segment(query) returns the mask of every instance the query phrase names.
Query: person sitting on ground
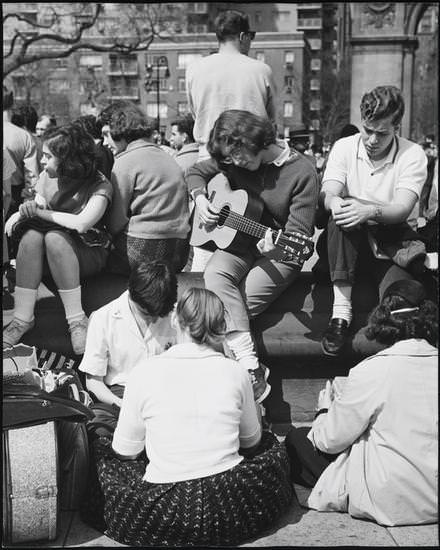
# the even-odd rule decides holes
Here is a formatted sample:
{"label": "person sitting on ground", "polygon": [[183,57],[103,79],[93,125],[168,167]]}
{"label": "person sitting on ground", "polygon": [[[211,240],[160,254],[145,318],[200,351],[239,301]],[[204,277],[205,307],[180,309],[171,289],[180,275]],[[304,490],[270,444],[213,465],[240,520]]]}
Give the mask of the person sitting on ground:
{"label": "person sitting on ground", "polygon": [[181,169],[160,147],[151,142],[152,128],[143,111],[133,103],[128,101],[118,101],[105,109],[100,115],[104,124],[108,124],[113,144],[117,149],[111,180],[115,191],[113,202],[106,217],[106,221],[113,236],[113,245],[108,264],[109,271],[127,275],[131,267],[139,262],[157,259],[167,260],[176,272],[181,271],[186,263],[189,251],[189,222],[188,193]]}
{"label": "person sitting on ground", "polygon": [[133,268],[129,276],[128,289],[121,296],[92,313],[89,322],[85,352],[78,370],[86,373],[86,387],[101,402],[120,407],[125,387],[129,374],[135,365],[153,355],[159,354],[175,343],[175,331],[170,324],[170,314],[177,300],[177,278],[167,263],[162,261],[154,261],[146,263],[141,263]]}
{"label": "person sitting on ground", "polygon": [[[219,180],[223,186],[226,177],[232,190],[245,190],[259,207],[257,218],[264,226],[288,233],[297,233],[310,238],[313,234],[318,194],[318,176],[311,163],[298,153],[291,151],[287,143],[276,139],[274,129],[270,120],[242,110],[229,110],[222,113],[215,123],[207,146],[212,159],[199,162],[187,170],[186,180],[196,205],[201,225],[207,227],[207,245],[212,231],[219,220],[219,209],[208,201],[207,184],[216,176],[221,175]],[[299,258],[292,251],[274,246],[271,231],[267,230],[265,236],[260,240],[240,234],[241,242],[232,243],[232,249],[221,249],[214,246],[215,250],[206,267],[204,274],[205,285],[222,299],[228,314],[227,344],[234,356],[249,373],[253,380],[256,401],[260,403],[269,393],[271,387],[267,383],[268,369],[260,367],[250,329],[250,320],[261,313],[292,284],[299,274],[306,257]],[[312,254],[313,244],[308,250],[307,257]]]}
{"label": "person sitting on ground", "polygon": [[404,113],[404,101],[401,93],[395,86],[378,86],[362,97],[360,108],[362,121],[361,133],[337,140],[331,149],[324,174],[319,204],[330,214],[327,225],[327,252],[334,297],[331,319],[322,339],[322,347],[325,354],[335,356],[341,353],[348,337],[352,316],[351,292],[355,280],[362,271],[360,267],[363,262],[379,286],[379,300],[385,288],[395,280],[410,279],[423,269],[423,262],[426,258],[426,250],[415,230],[417,226],[417,202],[426,177],[426,156],[419,145],[398,136],[399,127]]}
{"label": "person sitting on ground", "polygon": [[89,114],[91,115],[82,115],[75,121],[83,125],[84,129],[93,137],[95,144],[97,163],[97,167],[100,172],[104,174],[106,178],[111,179],[111,173],[114,162],[114,158],[112,152],[109,147],[103,147],[102,123],[96,116]]}
{"label": "person sitting on ground", "polygon": [[199,145],[195,142],[193,134],[194,120],[191,115],[187,115],[171,122],[171,129],[170,144],[177,152],[174,158],[184,172],[189,167],[197,162],[199,154]]}
{"label": "person sitting on ground", "polygon": [[118,423],[112,440],[102,437],[92,449],[97,461],[98,478],[104,495],[104,516],[107,536],[121,543],[136,546],[208,546],[236,545],[272,526],[288,508],[292,498],[286,451],[271,432],[262,432],[249,378],[234,360],[226,358],[220,351],[226,327],[223,304],[214,293],[202,288],[189,288],[183,293],[171,318],[177,332],[177,344],[162,354],[144,361],[133,369],[127,383]]}
{"label": "person sitting on ground", "polygon": [[20,206],[16,224],[11,217],[10,223],[14,238],[20,239],[16,261],[15,309],[13,321],[3,330],[3,344],[9,346],[17,344],[25,333],[34,326],[34,310],[40,283],[44,272],[49,272],[57,286],[59,295],[63,303],[68,324],[74,353],[83,354],[88,321],[81,304],[81,279],[101,271],[104,267],[107,259],[110,240],[102,224],[102,218],[112,198],[113,192],[110,182],[97,170],[93,139],[80,125],[70,124],[63,127],[48,130],[44,135],[42,163],[44,167],[37,184],[35,199],[24,203]]}
{"label": "person sitting on ground", "polygon": [[370,315],[367,328],[367,336],[386,344],[386,349],[366,359],[350,370],[348,378],[341,391],[335,395],[329,381],[319,397],[317,414],[311,428],[291,428],[285,441],[291,464],[292,481],[313,489],[308,499],[308,506],[317,510],[347,512],[354,517],[372,520],[387,526],[437,523],[438,459],[438,313],[437,306],[427,298],[423,286],[416,280],[395,281],[386,289],[380,303]]}

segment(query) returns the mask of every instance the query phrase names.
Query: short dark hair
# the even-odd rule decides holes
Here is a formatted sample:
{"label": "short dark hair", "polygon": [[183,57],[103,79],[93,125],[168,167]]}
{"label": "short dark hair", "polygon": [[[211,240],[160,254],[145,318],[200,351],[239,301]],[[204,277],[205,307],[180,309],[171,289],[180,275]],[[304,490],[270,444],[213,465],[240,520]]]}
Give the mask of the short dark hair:
{"label": "short dark hair", "polygon": [[377,121],[392,116],[392,123],[397,126],[401,122],[405,109],[403,96],[398,88],[394,86],[378,86],[371,91],[363,95],[360,106],[361,118],[366,121]]}
{"label": "short dark hair", "polygon": [[[399,341],[414,338],[426,339],[429,343],[436,346],[438,339],[438,310],[436,304],[430,300],[424,298],[417,307],[412,307],[408,308],[409,302],[401,296],[391,294],[382,299],[381,303],[371,312],[366,329],[366,337],[371,340],[375,339],[379,342],[386,345],[391,345]],[[400,312],[397,310],[409,308],[409,311],[404,311]]]}
{"label": "short dark hair", "polygon": [[132,268],[129,276],[128,287],[130,298],[143,309],[147,311],[152,317],[164,317],[171,312],[177,299],[177,278],[175,273],[167,261],[161,260],[140,262]]}
{"label": "short dark hair", "polygon": [[75,122],[81,124],[84,128],[93,138],[98,139],[102,139],[102,124],[101,120],[94,115],[90,114],[89,115],[85,115],[78,117]]}
{"label": "short dark hair", "polygon": [[48,128],[43,135],[43,141],[55,157],[59,160],[58,173],[60,177],[68,178],[74,180],[82,180],[89,183],[96,177],[97,169],[97,163],[95,149],[95,144],[90,134],[84,130],[83,126],[77,123],[71,123],[64,126],[53,128]]}
{"label": "short dark hair", "polygon": [[26,129],[31,132],[35,133],[38,117],[37,112],[33,106],[27,104],[14,107],[12,111],[11,122],[16,125]]}
{"label": "short dark hair", "polygon": [[217,349],[224,339],[226,328],[225,311],[223,303],[217,295],[207,289],[192,287],[185,290],[177,304],[176,311],[179,324],[183,328],[187,328],[192,339],[199,344],[205,344]]}
{"label": "short dark hair", "polygon": [[171,122],[171,126],[176,125],[179,132],[182,133],[186,133],[191,142],[195,142],[193,133],[194,123],[195,121],[191,115],[187,115],[177,119]]}
{"label": "short dark hair", "polygon": [[271,144],[276,142],[276,133],[273,125],[268,118],[258,116],[248,111],[235,109],[225,111],[219,116],[211,130],[207,146],[207,149],[211,156],[219,162],[225,157],[221,149],[226,148],[228,153],[234,149],[243,147],[256,154]]}
{"label": "short dark hair", "polygon": [[246,33],[250,31],[250,27],[248,15],[238,10],[227,10],[219,14],[215,20],[214,26],[216,35],[219,42],[224,42],[229,39],[235,38],[239,36],[241,32]]}
{"label": "short dark hair", "polygon": [[145,114],[142,109],[132,102],[123,100],[113,103],[101,112],[100,117],[103,124],[108,124],[110,128],[110,132],[112,137],[115,141],[119,141],[123,139],[128,143],[141,138],[150,138],[152,134],[152,125]]}
{"label": "short dark hair", "polygon": [[14,103],[14,96],[13,91],[8,89],[4,84],[3,86],[3,95],[2,99],[3,107],[3,111],[5,111],[11,109]]}
{"label": "short dark hair", "polygon": [[355,134],[359,133],[359,129],[354,125],[349,123],[344,126],[341,131],[339,136],[339,140],[341,138],[348,137]]}

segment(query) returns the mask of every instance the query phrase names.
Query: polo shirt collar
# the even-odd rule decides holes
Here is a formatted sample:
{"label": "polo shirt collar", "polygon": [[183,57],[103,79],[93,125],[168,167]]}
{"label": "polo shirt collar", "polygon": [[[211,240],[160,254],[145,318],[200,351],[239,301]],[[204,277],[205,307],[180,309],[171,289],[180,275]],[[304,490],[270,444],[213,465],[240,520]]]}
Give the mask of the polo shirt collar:
{"label": "polo shirt collar", "polygon": [[[396,134],[394,137],[392,146],[387,156],[382,161],[380,167],[384,166],[387,164],[393,164],[396,158],[397,154],[399,150],[399,140]],[[357,157],[367,161],[371,164],[371,160],[368,155],[362,140],[362,138],[360,134],[358,140],[357,153]]]}
{"label": "polo shirt collar", "polygon": [[270,163],[268,164],[273,164],[278,167],[282,166],[288,159],[290,156],[290,152],[291,154],[290,148],[288,144],[285,140],[277,139],[276,144],[281,147],[283,147],[283,151],[281,152],[279,156]]}

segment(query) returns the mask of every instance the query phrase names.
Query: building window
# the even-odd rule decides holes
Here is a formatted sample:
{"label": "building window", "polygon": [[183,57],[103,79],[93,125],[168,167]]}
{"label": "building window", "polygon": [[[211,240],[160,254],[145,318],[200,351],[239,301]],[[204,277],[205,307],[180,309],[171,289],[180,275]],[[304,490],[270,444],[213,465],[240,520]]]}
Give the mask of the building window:
{"label": "building window", "polygon": [[102,67],[103,62],[102,57],[101,55],[82,55],[80,58],[80,66],[97,67]]}
{"label": "building window", "polygon": [[[157,118],[157,103],[147,103],[147,116],[151,118]],[[168,107],[166,103],[160,103],[159,106],[159,117],[162,118],[166,118],[168,113]]]}
{"label": "building window", "polygon": [[256,11],[255,14],[255,21],[256,25],[258,25],[262,23],[262,12],[260,11]]}
{"label": "building window", "polygon": [[293,103],[289,101],[290,102],[284,102],[284,106],[283,115],[285,117],[292,117],[293,115]]}
{"label": "building window", "polygon": [[202,57],[202,54],[198,53],[179,53],[178,56],[178,68],[181,69],[185,69],[191,64]]}
{"label": "building window", "polygon": [[178,102],[177,105],[177,111],[179,115],[179,116],[184,115],[188,113],[188,106],[187,102]]}
{"label": "building window", "polygon": [[178,91],[181,92],[186,92],[186,81],[185,77],[179,77],[178,80]]}
{"label": "building window", "polygon": [[255,55],[255,58],[260,61],[263,62],[265,62],[265,53],[262,51],[257,51]]}
{"label": "building window", "polygon": [[310,101],[310,110],[315,111],[319,111],[321,107],[320,103],[320,99],[314,99]]}
{"label": "building window", "polygon": [[294,85],[294,77],[289,75],[286,75],[284,78],[284,83],[286,90],[287,93],[291,93]]}
{"label": "building window", "polygon": [[120,56],[118,55],[109,55],[109,72],[118,73],[138,73],[138,69],[137,56],[135,55]]}
{"label": "building window", "polygon": [[321,49],[322,42],[321,39],[317,38],[310,38],[309,41],[310,46],[312,50],[317,50]]}
{"label": "building window", "polygon": [[132,77],[122,76],[109,76],[110,92],[111,97],[119,97],[135,99],[139,99],[139,95],[138,80],[137,76]]}
{"label": "building window", "polygon": [[279,22],[285,23],[290,21],[290,12],[288,11],[283,11],[273,10],[273,17]]}
{"label": "building window", "polygon": [[310,81],[310,89],[313,90],[319,90],[320,88],[320,80],[316,78],[312,78]]}
{"label": "building window", "polygon": [[194,13],[203,14],[207,12],[207,3],[187,3],[186,8],[188,13]]}
{"label": "building window", "polygon": [[315,58],[311,60],[311,69],[314,70],[320,70],[321,68],[321,59],[317,58]]}
{"label": "building window", "polygon": [[50,93],[61,93],[66,91],[69,90],[69,84],[68,80],[64,79],[50,79],[48,83],[49,94]]}
{"label": "building window", "polygon": [[312,130],[316,130],[314,131],[320,130],[320,120],[318,119],[312,119],[311,122]]}
{"label": "building window", "polygon": [[292,51],[285,51],[284,56],[284,61],[286,65],[292,65],[294,62],[294,52]]}
{"label": "building window", "polygon": [[191,34],[201,34],[206,33],[208,32],[208,28],[206,24],[188,24],[187,28],[187,32]]}

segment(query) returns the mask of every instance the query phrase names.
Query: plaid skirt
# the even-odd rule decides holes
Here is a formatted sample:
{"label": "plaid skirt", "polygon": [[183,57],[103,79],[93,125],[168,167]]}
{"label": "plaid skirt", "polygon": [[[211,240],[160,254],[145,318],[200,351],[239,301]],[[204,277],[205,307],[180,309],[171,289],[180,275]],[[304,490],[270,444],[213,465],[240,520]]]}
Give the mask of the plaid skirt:
{"label": "plaid skirt", "polygon": [[[136,460],[123,461],[112,455],[110,439],[100,438],[93,448],[96,460],[97,474],[103,497],[101,504],[106,535],[121,543],[134,546],[153,546],[236,545],[259,534],[273,525],[288,508],[292,500],[293,491],[289,478],[289,464],[284,445],[280,444],[272,433],[265,431],[256,456],[244,459],[232,469],[212,476],[180,482],[155,484],[143,481],[147,460],[144,453]],[[82,514],[85,521],[90,514]],[[94,510],[95,515],[99,505]]]}

